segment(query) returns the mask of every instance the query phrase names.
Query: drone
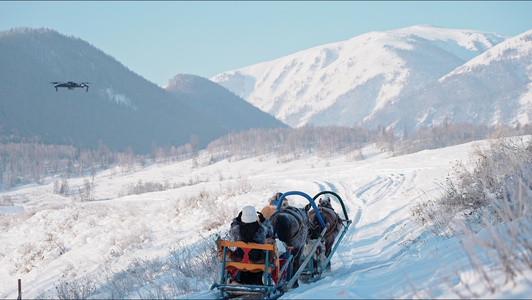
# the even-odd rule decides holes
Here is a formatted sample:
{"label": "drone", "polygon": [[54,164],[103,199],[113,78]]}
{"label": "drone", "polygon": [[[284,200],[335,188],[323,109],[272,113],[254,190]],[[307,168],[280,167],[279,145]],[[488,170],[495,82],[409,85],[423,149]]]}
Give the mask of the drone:
{"label": "drone", "polygon": [[89,84],[88,82],[77,83],[70,81],[65,83],[63,82],[51,82],[51,84],[53,84],[57,92],[59,87],[65,87],[69,90],[73,90],[76,88],[86,88],[86,92],[88,92]]}

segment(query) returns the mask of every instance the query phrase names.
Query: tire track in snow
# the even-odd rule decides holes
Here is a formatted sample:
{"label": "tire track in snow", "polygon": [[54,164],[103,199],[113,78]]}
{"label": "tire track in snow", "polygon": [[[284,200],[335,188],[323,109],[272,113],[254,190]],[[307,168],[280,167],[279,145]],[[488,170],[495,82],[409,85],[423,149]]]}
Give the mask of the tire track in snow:
{"label": "tire track in snow", "polygon": [[331,191],[336,193],[340,195],[340,192],[336,185],[336,184],[333,183],[328,181],[324,181],[322,182],[315,182],[315,183],[318,187],[320,191]]}
{"label": "tire track in snow", "polygon": [[[332,283],[344,282],[346,278],[351,278],[347,281],[353,281],[357,278],[364,281],[363,278],[376,276],[381,277],[375,287],[378,291],[385,286],[394,286],[397,282],[396,277],[397,273],[393,271],[405,258],[416,255],[415,251],[409,247],[404,247],[404,243],[411,231],[407,230],[408,221],[402,216],[409,205],[410,201],[403,201],[412,188],[408,186],[416,178],[416,174],[391,173],[378,175],[360,187],[356,188],[341,183],[326,181],[313,182],[319,187],[320,191],[329,190],[337,193],[341,196],[348,211],[356,212],[352,215],[348,214],[353,222],[332,260],[333,272],[326,275]],[[374,296],[376,292],[368,293],[366,288],[351,295],[357,297]],[[353,277],[352,273],[358,273],[361,277]]]}
{"label": "tire track in snow", "polygon": [[[335,183],[327,181],[323,181],[322,183],[318,182],[315,182],[316,185],[318,185],[320,191],[329,191],[333,192],[337,194],[341,197],[343,202],[345,206],[348,217],[350,216],[349,195],[346,190],[343,184],[339,183]],[[343,212],[340,203],[337,201],[333,200],[333,207],[336,212],[343,218],[344,218]],[[334,196],[330,195],[332,198],[336,198]],[[323,195],[326,196],[328,195]]]}
{"label": "tire track in snow", "polygon": [[405,174],[392,174],[389,176],[383,177],[379,176],[359,189],[355,194],[357,198],[360,198],[365,205],[369,200],[373,203],[387,197],[395,195],[397,192],[403,185],[405,181]]}
{"label": "tire track in snow", "polygon": [[363,213],[370,206],[377,204],[383,200],[395,196],[404,184],[406,180],[404,174],[392,174],[386,177],[378,176],[353,192],[355,198],[360,200],[363,204],[358,209],[352,224],[358,230],[357,226],[363,218]]}
{"label": "tire track in snow", "polygon": [[[403,174],[391,174],[385,176],[379,175],[359,188],[352,191],[353,198],[359,200],[360,205],[353,219],[353,223],[344,240],[345,245],[339,247],[348,252],[347,256],[355,258],[350,262],[343,261],[344,267],[340,267],[345,273],[363,269],[367,271],[386,266],[392,263],[393,259],[400,255],[396,247],[404,238],[405,233],[400,233],[406,224],[404,219],[395,215],[402,213],[409,204],[401,201],[394,201],[401,197],[405,197],[403,188],[408,178]],[[382,257],[388,257],[383,261]],[[364,261],[361,265],[360,260]]]}

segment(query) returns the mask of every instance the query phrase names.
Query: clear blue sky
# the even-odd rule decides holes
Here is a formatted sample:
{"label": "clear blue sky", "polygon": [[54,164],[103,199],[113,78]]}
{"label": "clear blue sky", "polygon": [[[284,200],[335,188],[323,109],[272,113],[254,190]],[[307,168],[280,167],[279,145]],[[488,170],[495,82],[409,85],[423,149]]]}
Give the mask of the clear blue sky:
{"label": "clear blue sky", "polygon": [[282,57],[309,48],[329,43],[342,41],[372,31],[385,31],[423,24],[455,29],[471,29],[497,33],[508,36],[514,36],[532,29],[532,1],[298,1],[68,1],[0,1],[0,31],[18,27],[47,28],[83,39],[116,59],[133,71],[162,87],[175,75],[181,73],[193,74],[209,78],[219,73]]}

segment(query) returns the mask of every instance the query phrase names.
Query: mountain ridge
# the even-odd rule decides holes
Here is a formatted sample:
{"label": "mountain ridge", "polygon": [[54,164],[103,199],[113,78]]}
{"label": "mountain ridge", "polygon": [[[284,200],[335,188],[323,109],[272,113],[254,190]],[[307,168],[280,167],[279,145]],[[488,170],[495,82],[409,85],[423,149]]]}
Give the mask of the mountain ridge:
{"label": "mountain ridge", "polygon": [[[401,127],[396,129],[412,131],[422,126],[433,124],[419,121],[403,122],[412,115],[407,111],[395,111],[398,116],[391,116],[387,111],[400,102],[407,102],[407,98],[434,85],[438,85],[438,81],[468,62],[475,59],[504,41],[514,38],[477,30],[448,29],[426,25],[417,25],[410,27],[382,32],[376,31],[356,36],[348,40],[315,47],[277,59],[222,73],[210,78],[261,109],[273,115],[290,126],[314,125],[319,126],[333,125],[342,126],[383,127]],[[471,118],[470,114],[464,114],[461,118],[448,116],[454,122],[468,122]],[[401,103],[402,108],[431,104],[417,101],[417,103]],[[446,119],[443,115],[435,119]]]}
{"label": "mountain ridge", "polygon": [[529,124],[532,119],[532,29],[513,38],[509,38],[457,68],[417,93],[409,95],[409,99],[401,99],[400,104],[391,106],[381,113],[390,118],[401,111],[410,110],[410,117],[395,118],[396,124],[400,124],[400,128],[408,128],[414,125],[407,123],[414,119],[418,119],[423,126],[440,125],[449,120],[466,120],[471,123],[488,125],[507,124],[515,126]]}

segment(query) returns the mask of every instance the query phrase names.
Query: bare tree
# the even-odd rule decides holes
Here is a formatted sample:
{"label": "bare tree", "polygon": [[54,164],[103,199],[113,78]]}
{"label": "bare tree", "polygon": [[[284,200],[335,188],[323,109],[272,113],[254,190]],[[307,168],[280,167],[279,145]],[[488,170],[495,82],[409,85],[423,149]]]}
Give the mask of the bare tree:
{"label": "bare tree", "polygon": [[190,138],[191,154],[193,158],[197,158],[199,155],[199,140],[198,136],[194,135],[193,134]]}

